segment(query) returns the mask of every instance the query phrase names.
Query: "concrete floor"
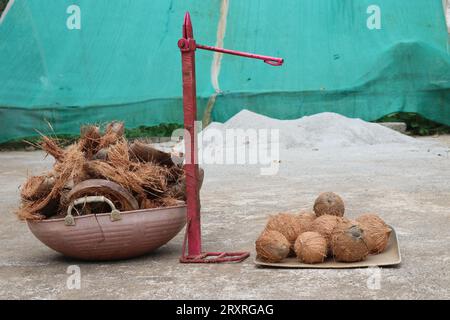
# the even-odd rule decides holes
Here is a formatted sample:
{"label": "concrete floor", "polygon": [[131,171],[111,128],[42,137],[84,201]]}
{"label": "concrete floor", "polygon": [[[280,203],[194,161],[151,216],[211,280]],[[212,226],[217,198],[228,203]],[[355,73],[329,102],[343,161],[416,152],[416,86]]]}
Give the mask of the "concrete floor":
{"label": "concrete floor", "polygon": [[[428,142],[441,142],[441,147],[371,147],[364,150],[350,148],[336,153],[323,150],[293,150],[282,154],[280,172],[274,176],[260,176],[258,166],[207,166],[202,198],[204,250],[252,250],[252,257],[241,264],[203,265],[184,265],[177,262],[181,249],[182,233],[154,253],[132,260],[108,263],[87,263],[68,259],[46,247],[34,238],[24,223],[17,220],[13,213],[18,204],[18,188],[29,173],[39,173],[51,166],[52,159],[45,159],[42,152],[0,152],[0,203],[1,207],[0,238],[0,298],[5,299],[206,299],[426,299],[450,299],[450,136],[423,138]],[[346,215],[352,217],[365,211],[377,212],[390,224],[396,228],[399,238],[403,262],[399,267],[376,270],[359,269],[339,270],[290,270],[257,268],[253,263],[255,240],[262,229],[269,214],[281,211],[292,211],[311,206],[318,193],[329,190],[339,193],[346,202]],[[68,289],[66,284],[68,277],[67,268],[72,265],[80,266],[81,273],[81,289]],[[380,285],[371,285],[375,273]]]}

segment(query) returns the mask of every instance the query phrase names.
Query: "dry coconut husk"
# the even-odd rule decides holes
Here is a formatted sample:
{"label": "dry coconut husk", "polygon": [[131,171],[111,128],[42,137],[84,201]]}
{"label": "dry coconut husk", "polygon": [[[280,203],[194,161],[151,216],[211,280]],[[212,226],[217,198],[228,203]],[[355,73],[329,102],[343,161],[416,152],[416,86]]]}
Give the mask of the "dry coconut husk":
{"label": "dry coconut husk", "polygon": [[143,179],[138,175],[133,172],[124,170],[120,168],[116,168],[106,162],[98,160],[92,160],[84,164],[84,170],[88,173],[91,178],[97,178],[110,180],[120,185],[126,189],[135,193],[139,196],[145,197],[145,191],[142,186],[144,183]]}
{"label": "dry coconut husk", "polygon": [[290,249],[290,243],[283,234],[277,231],[271,230],[264,230],[256,241],[255,244],[257,255],[259,259],[269,262],[279,262],[288,256]]}
{"label": "dry coconut husk", "polygon": [[311,226],[313,222],[316,218],[316,216],[314,212],[307,210],[303,210],[295,217],[299,220],[303,227],[304,232],[309,231],[311,231]]}
{"label": "dry coconut husk", "polygon": [[21,203],[19,207],[15,212],[15,213],[20,220],[41,220],[45,219],[50,216],[55,214],[57,212],[59,205],[59,198],[57,197],[52,198],[48,194],[48,196],[39,201],[33,201],[22,199]]}
{"label": "dry coconut husk", "polygon": [[111,145],[106,149],[100,149],[102,150],[106,150],[106,159],[108,163],[117,168],[120,168],[126,170],[130,170],[131,162],[128,151],[128,143],[124,139],[120,139],[116,144]]}
{"label": "dry coconut husk", "polygon": [[270,217],[266,225],[266,230],[272,230],[277,231],[284,235],[289,242],[293,245],[300,234],[307,231],[305,227],[300,220],[297,215],[289,213],[280,213]]}
{"label": "dry coconut husk", "polygon": [[178,206],[184,204],[184,201],[168,196],[166,196],[157,200],[157,202],[159,205],[159,207],[167,207]]}
{"label": "dry coconut husk", "polygon": [[[186,196],[186,184],[185,175],[183,170],[177,166],[172,166],[170,170],[171,175],[169,175],[169,179],[172,184],[169,189],[169,195],[175,198],[185,200]],[[202,186],[204,178],[204,169],[199,167],[198,178],[198,190],[200,190]],[[177,180],[172,180],[177,177]]]}
{"label": "dry coconut husk", "polygon": [[147,209],[156,208],[158,207],[158,203],[155,201],[151,199],[146,198],[142,198],[141,200],[140,198],[139,205],[140,209]]}
{"label": "dry coconut husk", "polygon": [[83,166],[86,161],[83,152],[80,147],[79,142],[71,145],[64,150],[64,159],[62,162],[58,162],[54,165],[53,170],[56,174],[56,180],[55,187],[61,189],[69,184],[74,185],[88,178],[86,174],[83,169]]}
{"label": "dry coconut husk", "polygon": [[340,196],[332,192],[326,192],[319,195],[315,201],[314,206],[314,211],[317,216],[327,215],[344,216],[345,206],[343,201]]}
{"label": "dry coconut husk", "polygon": [[146,191],[147,197],[154,198],[159,198],[163,196],[167,192],[168,188],[167,179],[167,170],[163,167],[158,166],[152,163],[142,163],[133,173],[141,178],[141,186]]}
{"label": "dry coconut husk", "polygon": [[153,146],[137,141],[131,144],[129,149],[131,157],[144,162],[153,162],[161,165],[165,165],[170,167],[174,165],[171,154],[164,152],[152,147]]}
{"label": "dry coconut husk", "polygon": [[297,239],[294,246],[294,250],[298,259],[302,262],[310,264],[319,263],[323,262],[327,255],[328,247],[327,241],[322,235],[317,232],[305,232],[300,235]]}
{"label": "dry coconut husk", "polygon": [[[131,157],[127,140],[124,136],[124,126],[122,122],[112,122],[106,126],[105,133],[101,136],[99,127],[91,125],[81,128],[81,138],[75,143],[64,149],[59,146],[56,139],[43,136],[40,145],[43,150],[54,157],[56,161],[50,174],[46,175],[30,177],[21,188],[21,204],[17,213],[19,218],[33,220],[46,218],[60,214],[64,214],[71,200],[71,190],[84,181],[94,179],[104,179],[118,184],[130,193],[137,201],[136,207],[147,208],[173,206],[179,204],[179,200],[185,199],[185,191],[182,185],[176,193],[171,190],[183,181],[184,173],[182,167],[177,165],[167,166],[152,162],[145,162],[135,157]],[[104,209],[92,206],[88,208],[84,207],[83,212],[97,212]],[[92,193],[97,194],[107,193],[100,190]],[[119,199],[111,199],[117,204]]]}
{"label": "dry coconut husk", "polygon": [[55,178],[52,176],[43,175],[41,176],[32,176],[28,178],[26,182],[22,185],[21,190],[21,198],[29,200],[37,200],[46,196],[50,193],[55,183]]}
{"label": "dry coconut husk", "polygon": [[356,220],[360,225],[364,232],[365,239],[368,247],[371,254],[378,254],[384,251],[388,244],[390,235],[392,231],[391,229],[377,214],[364,214],[357,218]]}
{"label": "dry coconut husk", "polygon": [[117,142],[121,139],[123,138],[124,132],[124,123],[115,121],[110,123],[106,127],[104,135],[101,138],[98,146],[99,150],[107,147]]}
{"label": "dry coconut husk", "polygon": [[131,191],[140,197],[160,197],[167,189],[167,183],[166,179],[167,169],[151,163],[140,163],[135,165],[134,171],[127,170],[126,168],[116,167],[107,162],[96,160],[85,162],[84,169],[92,178],[98,178],[107,179],[119,184],[126,189]]}
{"label": "dry coconut husk", "polygon": [[186,193],[185,178],[181,178],[179,182],[177,182],[170,187],[168,191],[169,195],[175,198],[180,199],[186,200]]}
{"label": "dry coconut husk", "polygon": [[79,142],[80,148],[85,154],[86,159],[91,160],[98,151],[101,138],[100,128],[97,126],[91,125],[81,127],[80,132],[81,136]]}
{"label": "dry coconut husk", "polygon": [[59,146],[55,140],[46,136],[43,136],[41,141],[39,145],[42,149],[53,157],[54,157],[56,161],[61,162],[64,160],[65,151]]}
{"label": "dry coconut husk", "polygon": [[342,220],[342,218],[332,215],[322,215],[314,220],[311,224],[310,229],[312,231],[317,232],[323,236],[326,239],[329,250],[331,250],[331,236],[335,228]]}
{"label": "dry coconut husk", "polygon": [[124,122],[118,121],[113,121],[109,123],[108,123],[105,129],[105,134],[109,134],[112,133],[116,134],[119,138],[124,136],[125,130]]}
{"label": "dry coconut husk", "polygon": [[71,182],[73,183],[77,183],[85,179],[85,174],[83,170],[83,166],[85,162],[84,154],[79,148],[78,144],[74,144],[63,152],[62,162],[57,162],[54,166],[54,172],[55,182],[50,192],[44,197],[35,201],[28,201],[25,199],[21,199],[23,200],[17,214],[20,219],[39,220],[56,213],[61,195],[65,186]]}
{"label": "dry coconut husk", "polygon": [[151,199],[145,198],[147,199],[142,199],[140,203],[140,208],[143,209],[148,209],[165,207],[169,207],[178,206],[184,204],[184,201],[174,198],[166,196],[163,197],[155,199]]}
{"label": "dry coconut husk", "polygon": [[342,221],[337,225],[332,234],[331,244],[333,256],[334,256],[335,260],[343,262],[355,262],[364,260],[369,253],[369,250],[365,240],[364,231],[356,221]]}

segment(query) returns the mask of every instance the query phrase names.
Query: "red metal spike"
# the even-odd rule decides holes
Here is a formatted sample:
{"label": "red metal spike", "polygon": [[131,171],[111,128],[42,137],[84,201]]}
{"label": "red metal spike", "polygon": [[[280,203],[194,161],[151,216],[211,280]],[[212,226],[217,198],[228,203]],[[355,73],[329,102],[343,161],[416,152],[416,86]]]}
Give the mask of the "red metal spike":
{"label": "red metal spike", "polygon": [[189,38],[193,39],[194,37],[193,33],[193,29],[189,12],[186,12],[184,20],[183,29],[183,38],[187,39]]}

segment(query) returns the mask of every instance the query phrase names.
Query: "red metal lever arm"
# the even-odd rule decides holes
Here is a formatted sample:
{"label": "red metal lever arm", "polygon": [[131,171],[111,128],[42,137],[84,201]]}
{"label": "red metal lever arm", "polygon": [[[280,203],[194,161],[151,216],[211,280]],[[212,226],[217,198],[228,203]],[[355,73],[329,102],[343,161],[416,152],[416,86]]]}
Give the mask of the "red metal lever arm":
{"label": "red metal lever arm", "polygon": [[218,52],[228,54],[245,57],[249,58],[262,60],[266,63],[273,66],[280,66],[284,63],[284,59],[275,57],[261,55],[250,53],[248,53],[232,50],[209,46],[198,44],[196,44],[196,48],[205,50]]}

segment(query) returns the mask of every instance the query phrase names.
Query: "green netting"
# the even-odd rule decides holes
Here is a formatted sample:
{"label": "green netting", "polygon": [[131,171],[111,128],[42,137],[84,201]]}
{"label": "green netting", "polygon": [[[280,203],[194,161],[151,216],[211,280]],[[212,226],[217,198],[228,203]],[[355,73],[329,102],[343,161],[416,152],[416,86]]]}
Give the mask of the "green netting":
{"label": "green netting", "polygon": [[[184,12],[189,9],[193,20],[195,37],[202,44],[214,45],[217,40],[217,30],[221,14],[226,22],[224,46],[233,49],[283,57],[287,60],[282,68],[270,67],[258,61],[223,55],[216,86],[212,84],[213,53],[197,51],[197,70],[199,119],[207,109],[212,120],[225,121],[244,108],[281,119],[293,118],[324,111],[338,112],[347,116],[373,120],[393,112],[416,112],[430,119],[450,125],[450,70],[449,41],[441,0],[423,0],[409,1],[376,0],[376,4],[380,9],[381,29],[368,29],[366,20],[373,15],[366,10],[375,1],[357,0],[336,1],[328,0],[277,1],[271,0],[226,1],[216,0],[205,1],[133,0],[110,1],[102,0],[15,0],[3,17],[0,29],[0,142],[35,134],[34,128],[44,132],[49,131],[47,122],[51,123],[56,133],[67,134],[78,132],[80,124],[122,119],[128,127],[182,122],[180,54],[176,44],[180,36]],[[69,30],[66,22],[71,13],[67,13],[68,7],[74,4],[80,8],[81,29]],[[221,90],[214,102],[207,103],[216,90]]]}

